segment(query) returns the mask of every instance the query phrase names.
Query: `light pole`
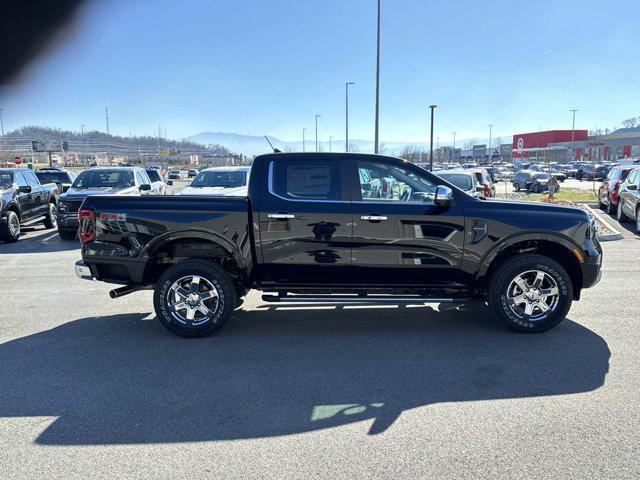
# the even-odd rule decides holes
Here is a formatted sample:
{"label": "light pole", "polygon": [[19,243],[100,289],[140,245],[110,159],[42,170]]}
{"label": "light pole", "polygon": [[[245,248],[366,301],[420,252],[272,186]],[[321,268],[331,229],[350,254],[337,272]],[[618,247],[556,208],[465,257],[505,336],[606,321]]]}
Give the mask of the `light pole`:
{"label": "light pole", "polygon": [[492,144],[491,146],[492,140],[492,129],[494,125],[493,124],[489,124],[489,145],[488,143],[489,155],[488,164],[492,165]]}
{"label": "light pole", "polygon": [[[575,123],[575,115],[578,110],[576,109],[571,109],[573,119],[572,120],[572,131],[571,142],[573,143],[574,141]],[[573,144],[572,146],[573,149]]]}
{"label": "light pole", "polygon": [[458,132],[453,132],[453,150],[452,157],[454,162],[455,162],[455,158],[456,144],[456,133]]}
{"label": "light pole", "polygon": [[320,116],[322,115],[316,114],[315,117],[315,151],[318,152],[318,118],[322,117]]}
{"label": "light pole", "polygon": [[4,130],[2,113],[5,109],[4,108],[0,108],[0,125],[1,145],[0,156],[0,160],[4,160],[5,150],[5,143]]}
{"label": "light pole", "polygon": [[305,128],[302,129],[303,141],[303,152],[305,152],[305,134],[307,129]]}
{"label": "light pole", "polygon": [[429,105],[431,122],[430,131],[430,143],[429,166],[429,171],[433,171],[433,145],[434,123],[434,111],[436,107],[437,109],[437,105]]}
{"label": "light pole", "polygon": [[333,137],[331,135],[329,138],[329,152],[333,151],[332,150],[332,141]]}
{"label": "light pole", "polygon": [[84,129],[86,125],[82,123],[81,127],[82,145],[82,156],[84,162],[85,160],[85,138]]}
{"label": "light pole", "polygon": [[375,120],[374,143],[374,150],[375,154],[378,154],[379,148],[379,89],[380,65],[380,0],[377,0],[377,37],[376,70],[376,87],[375,110]]}
{"label": "light pole", "polygon": [[348,136],[349,138],[349,85],[353,85],[355,82],[346,82],[345,85],[345,152],[349,152]]}

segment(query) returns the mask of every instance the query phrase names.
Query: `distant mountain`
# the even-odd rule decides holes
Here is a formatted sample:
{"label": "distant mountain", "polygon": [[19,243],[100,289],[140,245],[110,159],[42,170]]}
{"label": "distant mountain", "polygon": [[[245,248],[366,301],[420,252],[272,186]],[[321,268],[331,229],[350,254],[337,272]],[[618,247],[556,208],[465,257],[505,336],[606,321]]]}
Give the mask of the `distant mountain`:
{"label": "distant mountain", "polygon": [[[271,152],[271,148],[263,136],[242,135],[236,133],[214,132],[205,132],[185,138],[190,142],[206,145],[220,145],[231,151],[251,156]],[[429,149],[429,144],[425,142],[420,143],[408,142],[380,142],[383,153],[391,155],[399,155],[408,146],[413,146],[425,152]],[[303,151],[302,141],[285,141],[269,135],[269,139],[274,146],[284,152]],[[374,141],[355,139],[350,141],[351,150],[371,154],[374,150]],[[458,139],[457,148],[464,148],[468,144],[486,144],[489,139]],[[344,151],[344,139],[333,139],[331,146],[331,151]],[[315,151],[315,139],[311,134],[305,141],[305,151]],[[330,151],[329,141],[321,141],[319,147],[320,151]],[[511,137],[501,137],[503,142],[511,143]],[[494,148],[497,146],[494,139]]]}

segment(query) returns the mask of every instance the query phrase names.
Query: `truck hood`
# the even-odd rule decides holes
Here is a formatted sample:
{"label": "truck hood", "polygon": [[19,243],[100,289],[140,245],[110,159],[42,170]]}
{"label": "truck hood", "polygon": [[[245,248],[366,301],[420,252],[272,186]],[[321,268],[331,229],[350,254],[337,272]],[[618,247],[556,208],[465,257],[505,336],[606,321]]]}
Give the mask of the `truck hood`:
{"label": "truck hood", "polygon": [[247,186],[226,188],[222,187],[192,187],[190,186],[183,189],[180,193],[180,195],[193,195],[216,196],[247,196],[248,190]]}
{"label": "truck hood", "polygon": [[573,214],[587,219],[591,216],[587,211],[577,207],[572,206],[537,202],[516,200],[489,198],[480,201],[489,205],[507,210],[513,209],[515,211],[525,213],[528,211],[543,212],[551,215],[558,214]]}
{"label": "truck hood", "polygon": [[83,199],[90,195],[130,195],[140,193],[136,187],[132,186],[133,187],[119,188],[114,188],[108,187],[104,188],[69,188],[66,193],[60,196],[61,200]]}

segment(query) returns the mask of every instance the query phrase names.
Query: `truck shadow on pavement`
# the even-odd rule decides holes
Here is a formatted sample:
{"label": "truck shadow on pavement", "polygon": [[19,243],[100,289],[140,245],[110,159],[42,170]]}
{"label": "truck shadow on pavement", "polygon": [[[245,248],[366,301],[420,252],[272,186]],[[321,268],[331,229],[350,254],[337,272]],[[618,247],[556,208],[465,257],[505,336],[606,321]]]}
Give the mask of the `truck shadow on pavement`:
{"label": "truck shadow on pavement", "polygon": [[51,416],[35,442],[50,445],[86,445],[229,440],[287,435],[361,422],[363,435],[384,433],[405,410],[442,402],[463,402],[576,394],[593,391],[603,385],[609,366],[610,351],[603,337],[568,319],[553,331],[538,335],[514,334],[495,324],[485,304],[471,304],[458,308],[444,308],[439,312],[430,308],[295,310],[266,306],[250,311],[239,310],[219,335],[203,339],[185,340],[166,332],[150,314],[129,314],[84,318],[0,345],[0,417]]}
{"label": "truck shadow on pavement", "polygon": [[81,246],[78,240],[65,241],[61,240],[56,229],[44,229],[36,227],[23,227],[21,236],[18,241],[13,243],[0,241],[0,255],[5,254],[44,253],[58,252],[65,251],[76,250],[80,251]]}

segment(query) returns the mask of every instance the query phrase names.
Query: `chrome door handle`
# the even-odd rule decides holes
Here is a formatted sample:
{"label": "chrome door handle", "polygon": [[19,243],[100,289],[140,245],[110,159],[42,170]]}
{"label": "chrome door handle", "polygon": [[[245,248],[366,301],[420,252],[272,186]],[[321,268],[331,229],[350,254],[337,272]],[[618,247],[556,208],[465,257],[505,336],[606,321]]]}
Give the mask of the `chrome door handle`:
{"label": "chrome door handle", "polygon": [[290,219],[294,219],[295,215],[293,214],[279,213],[269,213],[268,216],[269,219],[284,220]]}
{"label": "chrome door handle", "polygon": [[387,216],[373,215],[364,215],[360,217],[362,219],[360,220],[375,221],[384,221],[388,219]]}

